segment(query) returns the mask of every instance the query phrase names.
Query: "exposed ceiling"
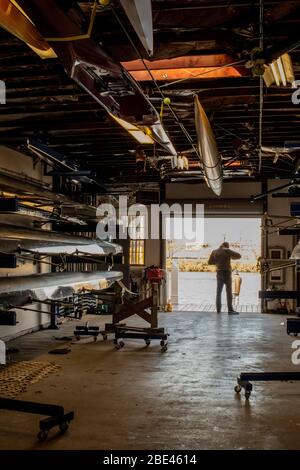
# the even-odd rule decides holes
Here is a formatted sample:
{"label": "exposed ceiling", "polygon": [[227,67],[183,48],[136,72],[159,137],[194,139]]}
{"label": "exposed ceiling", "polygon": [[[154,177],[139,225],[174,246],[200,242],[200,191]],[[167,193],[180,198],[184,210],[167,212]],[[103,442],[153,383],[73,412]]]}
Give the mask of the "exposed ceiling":
{"label": "exposed ceiling", "polygon": [[[81,167],[91,169],[97,173],[99,179],[109,184],[124,184],[166,181],[201,181],[199,159],[192,146],[197,141],[194,119],[193,95],[197,94],[211,122],[223,160],[225,178],[260,180],[267,177],[292,177],[298,167],[299,152],[284,153],[279,150],[288,142],[297,141],[300,148],[300,107],[290,101],[293,90],[289,87],[263,87],[264,100],[262,122],[262,144],[266,147],[278,147],[279,151],[270,152],[263,150],[261,169],[259,163],[259,77],[254,76],[248,67],[252,49],[259,46],[259,2],[246,0],[221,1],[167,1],[153,0],[154,54],[150,60],[137,37],[118,1],[112,2],[114,10],[134,43],[133,47],[112,10],[98,5],[92,38],[102,45],[103,49],[132,73],[157,110],[161,111],[162,95],[171,99],[170,107],[164,106],[162,121],[176,150],[188,158],[190,166],[188,174],[172,169],[163,159],[157,165],[157,157],[164,157],[164,152],[157,146],[143,146],[149,159],[145,171],[137,173],[135,150],[140,146],[131,136],[109,117],[104,109],[66,74],[59,59],[41,59],[25,44],[4,30],[0,29],[0,79],[6,81],[7,101],[5,106],[0,105],[0,144],[26,150],[27,138],[37,139],[79,163]],[[300,1],[264,0],[264,52],[271,59],[286,51],[290,52],[296,79],[300,79]],[[87,28],[94,1],[77,2],[69,0],[59,0],[73,20]],[[156,79],[156,84],[146,71],[135,47],[144,58]]]}

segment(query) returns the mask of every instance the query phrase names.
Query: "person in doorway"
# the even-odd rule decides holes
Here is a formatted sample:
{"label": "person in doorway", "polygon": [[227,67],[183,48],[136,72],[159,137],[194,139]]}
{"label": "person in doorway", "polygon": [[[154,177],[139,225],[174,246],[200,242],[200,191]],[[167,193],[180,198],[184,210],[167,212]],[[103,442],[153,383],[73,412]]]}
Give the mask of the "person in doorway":
{"label": "person in doorway", "polygon": [[221,299],[222,291],[225,284],[226,290],[228,310],[228,314],[239,314],[233,309],[232,300],[232,286],[231,263],[231,259],[240,259],[241,255],[234,251],[229,248],[229,242],[223,242],[218,249],[212,251],[208,261],[208,265],[216,265],[217,273],[217,284],[216,301],[216,305],[217,313],[221,313]]}

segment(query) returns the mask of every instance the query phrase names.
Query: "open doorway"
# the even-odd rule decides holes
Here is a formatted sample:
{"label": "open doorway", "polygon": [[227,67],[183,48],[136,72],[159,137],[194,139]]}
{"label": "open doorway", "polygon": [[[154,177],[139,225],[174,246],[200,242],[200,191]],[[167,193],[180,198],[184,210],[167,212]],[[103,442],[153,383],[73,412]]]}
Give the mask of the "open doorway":
{"label": "open doorway", "polygon": [[[215,266],[208,266],[208,259],[211,251],[219,246],[223,241],[228,241],[233,250],[239,252],[242,256],[240,260],[232,261],[233,281],[233,287],[235,307],[240,311],[255,312],[260,311],[260,303],[258,297],[261,281],[258,269],[258,259],[261,253],[261,242],[260,229],[261,221],[260,217],[226,217],[208,217],[204,219],[204,226],[203,239],[196,241],[176,240],[171,235],[167,241],[167,267],[169,274],[168,295],[174,303],[179,305],[181,310],[215,311],[215,301],[216,281]],[[236,281],[238,276],[242,280],[239,293]],[[222,304],[226,306],[225,288],[222,295]]]}

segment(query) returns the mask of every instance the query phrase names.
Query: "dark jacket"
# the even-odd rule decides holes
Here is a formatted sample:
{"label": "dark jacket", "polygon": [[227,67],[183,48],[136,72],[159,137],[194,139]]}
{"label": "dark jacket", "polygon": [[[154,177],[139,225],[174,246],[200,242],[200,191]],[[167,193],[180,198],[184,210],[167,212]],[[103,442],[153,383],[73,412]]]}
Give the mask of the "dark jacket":
{"label": "dark jacket", "polygon": [[241,255],[238,253],[228,248],[226,248],[220,247],[219,249],[213,250],[209,258],[208,263],[210,265],[216,265],[217,269],[217,271],[231,271],[231,259],[240,259]]}

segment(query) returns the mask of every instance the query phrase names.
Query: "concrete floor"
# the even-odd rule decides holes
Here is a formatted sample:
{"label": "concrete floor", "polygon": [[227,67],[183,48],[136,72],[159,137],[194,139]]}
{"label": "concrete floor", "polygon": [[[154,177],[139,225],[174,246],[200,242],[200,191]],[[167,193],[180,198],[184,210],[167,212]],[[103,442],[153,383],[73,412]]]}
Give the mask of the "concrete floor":
{"label": "concrete floor", "polygon": [[[293,366],[291,362],[291,345],[295,338],[287,336],[283,316],[248,313],[232,317],[226,314],[187,312],[160,313],[160,325],[165,326],[170,334],[169,350],[162,354],[158,343],[154,342],[147,348],[140,342],[128,339],[124,348],[116,352],[111,340],[93,342],[88,338],[72,345],[72,352],[64,356],[47,355],[47,351],[62,344],[52,340],[53,332],[43,331],[17,339],[10,344],[21,348],[19,359],[37,358],[44,361],[55,361],[62,369],[33,385],[17,398],[60,404],[75,412],[75,418],[66,434],[61,436],[53,429],[47,441],[40,444],[36,439],[39,416],[0,410],[0,449],[206,449],[300,449],[300,383],[254,383],[254,390],[249,402],[233,391],[237,375],[243,371],[259,371],[300,370],[300,366]],[[74,322],[67,322],[56,335],[70,334],[74,327]],[[110,317],[95,317],[89,324],[104,324]]]}

